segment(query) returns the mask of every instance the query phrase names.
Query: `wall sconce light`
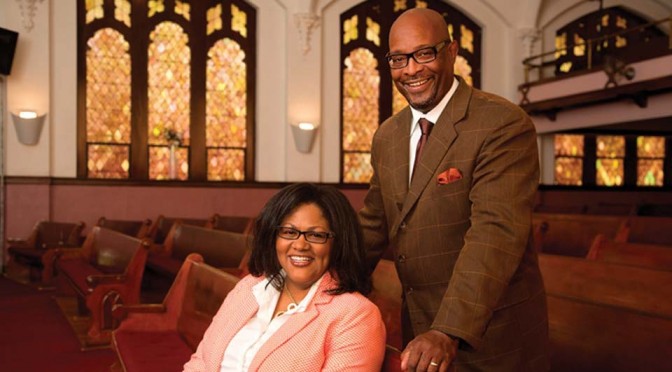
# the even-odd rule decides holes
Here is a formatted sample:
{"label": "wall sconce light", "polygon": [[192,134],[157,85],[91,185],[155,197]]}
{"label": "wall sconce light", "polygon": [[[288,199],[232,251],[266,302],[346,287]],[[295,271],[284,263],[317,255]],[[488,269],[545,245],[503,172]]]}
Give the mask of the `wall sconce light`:
{"label": "wall sconce light", "polygon": [[291,125],[295,144],[297,150],[302,153],[310,153],[318,127],[314,124],[305,122],[300,123]]}
{"label": "wall sconce light", "polygon": [[34,145],[38,143],[46,115],[47,114],[39,115],[34,111],[30,110],[21,110],[18,115],[12,113],[14,125],[19,142],[25,145]]}

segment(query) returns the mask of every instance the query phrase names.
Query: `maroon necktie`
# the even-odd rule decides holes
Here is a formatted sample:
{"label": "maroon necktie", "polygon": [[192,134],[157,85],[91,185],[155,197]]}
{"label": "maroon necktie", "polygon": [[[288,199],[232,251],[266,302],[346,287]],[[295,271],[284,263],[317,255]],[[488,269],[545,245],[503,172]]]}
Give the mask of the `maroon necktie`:
{"label": "maroon necktie", "polygon": [[422,133],[417,145],[416,150],[415,163],[414,161],[413,174],[414,174],[416,168],[419,162],[419,159],[421,155],[423,148],[427,141],[433,127],[433,123],[432,123],[424,118],[420,118],[418,122]]}

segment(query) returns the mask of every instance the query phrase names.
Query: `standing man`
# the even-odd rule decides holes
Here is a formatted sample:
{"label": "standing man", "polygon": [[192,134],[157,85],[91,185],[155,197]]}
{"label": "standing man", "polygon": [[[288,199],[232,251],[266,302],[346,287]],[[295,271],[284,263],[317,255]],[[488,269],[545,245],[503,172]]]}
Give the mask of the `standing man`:
{"label": "standing man", "polygon": [[374,172],[360,217],[372,262],[376,263],[385,249],[392,248],[403,289],[402,325],[405,349],[402,354],[402,369],[414,371],[446,371],[452,366],[458,371],[548,371],[548,323],[544,288],[531,238],[531,213],[538,182],[539,171],[535,129],[529,117],[517,106],[497,96],[474,89],[454,76],[453,67],[459,46],[450,39],[445,19],[433,10],[417,8],[402,13],[391,27],[387,59],[395,85],[411,105],[384,122],[374,136],[371,160]]}

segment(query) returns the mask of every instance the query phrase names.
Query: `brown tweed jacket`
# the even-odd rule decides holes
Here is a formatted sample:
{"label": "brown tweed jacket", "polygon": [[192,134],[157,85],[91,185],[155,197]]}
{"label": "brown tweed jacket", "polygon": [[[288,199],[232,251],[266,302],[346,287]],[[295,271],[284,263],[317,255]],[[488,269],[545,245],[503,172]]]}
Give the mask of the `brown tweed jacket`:
{"label": "brown tweed jacket", "polygon": [[535,129],[528,116],[517,106],[499,97],[474,89],[461,80],[459,86],[432,130],[410,186],[408,182],[409,162],[409,139],[412,116],[408,107],[383,123],[374,136],[371,161],[374,172],[360,217],[372,265],[376,263],[385,248],[392,249],[404,291],[405,315],[411,318],[409,324],[404,324],[404,339],[409,339],[432,328],[462,339],[455,364],[456,370],[531,371],[548,370],[548,323],[544,288],[531,238],[531,211],[538,184],[539,168]]}

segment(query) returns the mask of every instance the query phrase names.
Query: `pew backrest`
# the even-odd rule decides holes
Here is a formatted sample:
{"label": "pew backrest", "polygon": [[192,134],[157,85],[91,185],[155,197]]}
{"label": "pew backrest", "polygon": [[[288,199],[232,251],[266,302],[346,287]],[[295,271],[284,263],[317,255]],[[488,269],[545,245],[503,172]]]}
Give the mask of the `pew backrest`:
{"label": "pew backrest", "polygon": [[176,217],[167,217],[160,214],[149,229],[149,236],[153,243],[158,244],[163,244],[175,222],[180,222],[184,224],[204,227],[210,221],[207,219],[186,218]]}
{"label": "pew backrest", "polygon": [[225,216],[215,213],[210,219],[208,223],[205,227],[217,230],[233,232],[244,234],[249,234],[252,230],[254,222],[254,217],[238,216]]}
{"label": "pew backrest", "polygon": [[171,240],[166,242],[166,249],[170,252],[170,256],[181,261],[185,259],[190,253],[198,253],[202,255],[207,264],[218,268],[229,267],[238,267],[250,245],[251,236],[238,233],[210,229],[203,227],[185,224],[179,222],[174,225],[174,231],[171,231]]}
{"label": "pew backrest", "polygon": [[188,275],[181,312],[177,321],[177,330],[188,345],[195,351],[204,334],[228,293],[233,289],[240,279],[237,277],[221,271],[205,263],[194,262]]}
{"label": "pew backrest", "polygon": [[627,242],[664,245],[672,245],[672,217],[640,216],[632,216],[623,223],[615,240]]}
{"label": "pew backrest", "polygon": [[104,217],[100,217],[96,225],[107,229],[112,230],[134,237],[141,239],[148,237],[149,231],[152,223],[151,219],[139,220],[127,220],[109,219],[103,216]]}
{"label": "pew backrest", "polygon": [[535,243],[539,248],[541,252],[576,257],[585,257],[595,238],[598,234],[602,234],[612,239],[616,236],[620,227],[627,217],[623,216],[597,215],[533,213],[533,225],[541,227],[539,233],[535,235]]}
{"label": "pew backrest", "polygon": [[600,236],[593,244],[586,258],[592,260],[607,262],[625,265],[638,266],[653,269],[672,271],[672,246],[637,243],[619,242]]}
{"label": "pew backrest", "polygon": [[672,319],[672,301],[668,301],[672,296],[672,287],[664,283],[672,283],[672,272],[637,267],[556,255],[539,254],[539,263],[545,286],[547,295],[603,306],[611,306],[623,308],[652,316]]}
{"label": "pew backrest", "polygon": [[139,250],[143,250],[146,243],[142,240],[116,231],[97,226],[96,225],[88,235],[83,247],[83,256],[92,266],[105,273],[122,273],[126,271]]}
{"label": "pew backrest", "polygon": [[562,371],[670,371],[672,363],[668,356],[672,351],[672,303],[668,300],[672,294],[671,286],[663,284],[672,281],[672,273],[663,271],[569,257],[539,254],[539,262],[546,289],[549,319],[550,357],[553,370]]}

